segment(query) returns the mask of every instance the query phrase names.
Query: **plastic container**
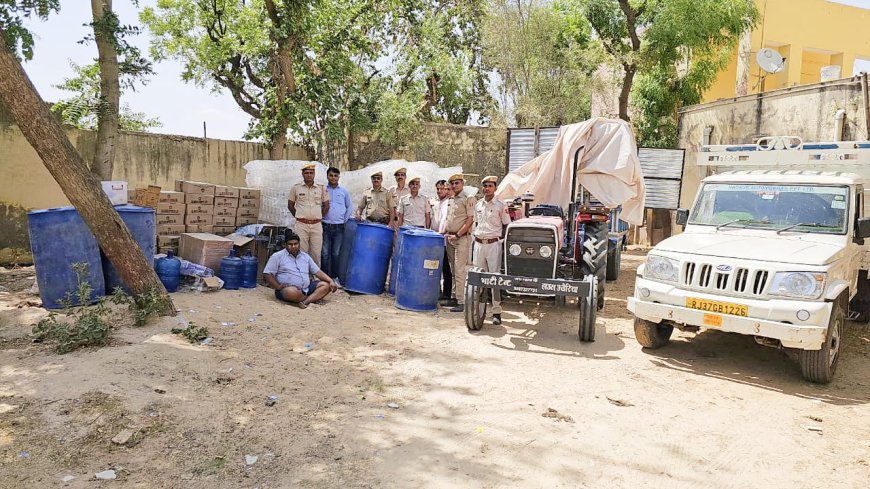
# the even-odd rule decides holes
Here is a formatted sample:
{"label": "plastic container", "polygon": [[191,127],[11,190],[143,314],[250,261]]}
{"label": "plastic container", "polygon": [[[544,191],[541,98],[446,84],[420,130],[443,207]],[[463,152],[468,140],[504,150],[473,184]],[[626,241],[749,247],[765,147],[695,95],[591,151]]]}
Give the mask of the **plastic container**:
{"label": "plastic container", "polygon": [[398,264],[396,294],[396,307],[407,310],[416,311],[432,311],[437,309],[441,283],[441,261],[444,255],[444,237],[440,233],[423,229],[412,229],[404,233],[401,255]]}
{"label": "plastic container", "polygon": [[[153,266],[156,244],[156,222],[154,209],[131,205],[119,205],[114,207],[126,225],[145,256],[147,261]],[[116,287],[121,287],[124,291],[129,293],[129,288],[123,282],[115,267],[111,264],[106,256],[101,251],[102,265],[106,292],[111,294]]]}
{"label": "plastic container", "polygon": [[223,288],[229,290],[238,290],[241,286],[244,264],[240,258],[236,256],[235,250],[231,250],[229,255],[221,259],[220,264],[219,276],[224,282]]}
{"label": "plastic container", "polygon": [[45,308],[51,309],[63,307],[59,303],[68,293],[72,294],[73,304],[80,304],[76,295],[78,279],[71,266],[75,263],[83,262],[88,264],[87,273],[84,278],[93,289],[88,303],[93,303],[96,298],[105,294],[105,286],[98,244],[90,230],[73,207],[65,207],[30,211],[28,215],[28,227],[32,252],[40,295]]}
{"label": "plastic container", "polygon": [[256,288],[257,284],[257,280],[258,262],[257,258],[253,256],[251,251],[249,249],[241,259],[243,264],[241,284],[240,284],[242,288]]}
{"label": "plastic container", "polygon": [[391,295],[395,295],[395,293],[397,278],[398,263],[401,258],[403,240],[405,232],[415,228],[411,226],[400,226],[398,236],[396,239],[396,244],[394,248],[390,268],[390,273],[388,285],[388,293]]}
{"label": "plastic container", "polygon": [[386,281],[393,242],[393,229],[387,226],[375,223],[359,222],[357,227],[350,260],[348,267],[345,289],[352,292],[377,295],[383,293]]}
{"label": "plastic container", "polygon": [[350,219],[345,224],[341,250],[339,260],[339,280],[342,284],[346,284],[347,280],[347,272],[351,257],[354,240],[357,230],[357,226],[362,221],[355,219]]}
{"label": "plastic container", "polygon": [[173,252],[169,250],[166,257],[159,258],[155,263],[155,270],[160,280],[168,292],[176,292],[180,281],[181,260],[175,257]]}

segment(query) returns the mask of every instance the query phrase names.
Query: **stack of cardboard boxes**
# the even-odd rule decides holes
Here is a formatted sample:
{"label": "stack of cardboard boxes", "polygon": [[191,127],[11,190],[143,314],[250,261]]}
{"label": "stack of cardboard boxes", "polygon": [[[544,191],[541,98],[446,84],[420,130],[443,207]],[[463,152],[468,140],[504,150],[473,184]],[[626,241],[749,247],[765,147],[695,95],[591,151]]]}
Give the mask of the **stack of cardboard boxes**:
{"label": "stack of cardboard boxes", "polygon": [[156,211],[157,249],[158,253],[166,253],[171,250],[174,254],[178,253],[179,238],[180,234],[186,231],[184,223],[186,208],[184,201],[184,194],[180,192],[160,190]]}

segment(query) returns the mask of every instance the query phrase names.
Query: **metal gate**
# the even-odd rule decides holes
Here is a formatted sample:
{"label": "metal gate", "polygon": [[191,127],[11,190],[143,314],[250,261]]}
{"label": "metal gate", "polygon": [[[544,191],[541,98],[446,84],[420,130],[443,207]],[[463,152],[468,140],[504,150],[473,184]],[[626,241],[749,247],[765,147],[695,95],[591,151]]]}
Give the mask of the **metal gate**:
{"label": "metal gate", "polygon": [[[685,150],[678,149],[639,148],[638,153],[646,187],[645,207],[652,208],[673,210],[679,207],[681,184],[684,166]],[[553,147],[559,132],[559,127],[547,127],[543,128],[518,128],[508,129],[507,171],[511,172]]]}

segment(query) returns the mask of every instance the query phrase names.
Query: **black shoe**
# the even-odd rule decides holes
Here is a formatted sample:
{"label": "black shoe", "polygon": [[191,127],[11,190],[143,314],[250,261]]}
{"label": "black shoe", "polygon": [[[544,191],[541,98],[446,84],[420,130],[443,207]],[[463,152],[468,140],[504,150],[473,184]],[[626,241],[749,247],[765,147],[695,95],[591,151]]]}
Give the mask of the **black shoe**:
{"label": "black shoe", "polygon": [[499,325],[502,323],[501,314],[494,314],[493,317],[492,324],[495,325]]}
{"label": "black shoe", "polygon": [[451,299],[447,298],[449,299],[444,299],[440,301],[439,302],[440,305],[448,307],[457,305],[457,303],[456,299]]}
{"label": "black shoe", "polygon": [[450,311],[451,312],[464,312],[464,304],[457,304],[457,305],[451,308]]}

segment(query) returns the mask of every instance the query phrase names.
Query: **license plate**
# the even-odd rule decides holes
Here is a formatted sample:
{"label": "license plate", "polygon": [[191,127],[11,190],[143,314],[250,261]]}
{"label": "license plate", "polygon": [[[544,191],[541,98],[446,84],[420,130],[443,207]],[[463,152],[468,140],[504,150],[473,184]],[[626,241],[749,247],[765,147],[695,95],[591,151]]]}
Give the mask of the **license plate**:
{"label": "license plate", "polygon": [[686,307],[703,311],[746,317],[748,314],[748,307],[743,305],[716,301],[712,301],[689,297],[686,300]]}

